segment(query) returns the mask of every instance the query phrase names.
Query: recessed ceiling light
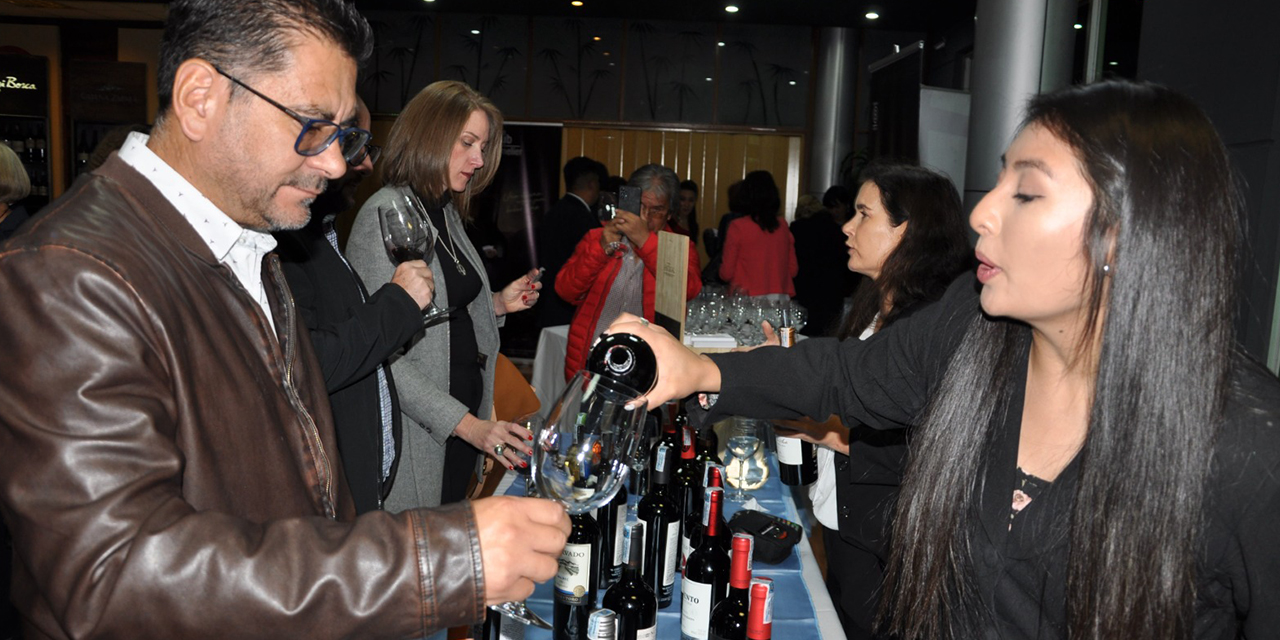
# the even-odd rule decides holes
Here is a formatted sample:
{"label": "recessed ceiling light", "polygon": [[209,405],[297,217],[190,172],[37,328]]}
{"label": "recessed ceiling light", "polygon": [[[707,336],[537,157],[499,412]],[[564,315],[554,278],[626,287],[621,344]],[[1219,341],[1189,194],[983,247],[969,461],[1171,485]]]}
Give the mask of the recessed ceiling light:
{"label": "recessed ceiling light", "polygon": [[739,11],[739,7],[735,5],[726,5],[724,10],[728,13],[736,13]]}
{"label": "recessed ceiling light", "polygon": [[1076,23],[1072,26],[1075,30],[1079,30],[1083,29],[1083,25],[1080,23]]}
{"label": "recessed ceiling light", "polygon": [[796,86],[797,82],[793,80],[791,81],[789,81],[789,85],[792,86]]}
{"label": "recessed ceiling light", "polygon": [[582,7],[585,3],[581,0],[573,0],[569,3],[575,7]]}
{"label": "recessed ceiling light", "polygon": [[423,0],[428,3],[432,3],[436,1],[434,0]]}
{"label": "recessed ceiling light", "polygon": [[602,53],[605,56],[609,56],[611,55],[610,52],[606,51]]}
{"label": "recessed ceiling light", "polygon": [[874,11],[870,11],[865,14],[865,18],[869,20],[876,20],[880,18],[880,14]]}
{"label": "recessed ceiling light", "polygon": [[1118,62],[1116,61],[1110,61],[1108,64],[1111,66],[1118,66]]}
{"label": "recessed ceiling light", "polygon": [[599,36],[594,36],[593,39],[595,41],[601,41],[601,37]]}
{"label": "recessed ceiling light", "polygon": [[713,79],[712,77],[711,77],[706,77],[705,80],[709,82],[714,80]]}
{"label": "recessed ceiling light", "polygon": [[719,47],[723,47],[727,44],[725,42],[721,41],[720,41],[716,43]]}
{"label": "recessed ceiling light", "polygon": [[469,32],[474,35],[478,35],[482,32],[481,31],[477,29],[473,29]]}

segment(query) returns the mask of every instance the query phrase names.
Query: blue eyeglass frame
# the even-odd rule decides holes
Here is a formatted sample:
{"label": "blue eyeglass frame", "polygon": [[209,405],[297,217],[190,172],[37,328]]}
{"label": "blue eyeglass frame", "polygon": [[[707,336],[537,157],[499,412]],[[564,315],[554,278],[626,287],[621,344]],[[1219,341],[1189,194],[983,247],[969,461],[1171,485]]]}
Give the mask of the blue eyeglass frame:
{"label": "blue eyeglass frame", "polygon": [[[305,157],[320,155],[336,140],[342,139],[340,147],[344,160],[349,163],[362,151],[371,138],[371,132],[357,127],[343,127],[339,124],[328,120],[306,117],[281,104],[226,72],[216,65],[212,65],[215,71],[237,85],[243,88],[286,114],[302,125],[302,129],[294,145],[295,152]],[[328,125],[334,127],[334,132],[319,146],[309,151],[302,149],[303,140],[309,130],[315,125]]]}

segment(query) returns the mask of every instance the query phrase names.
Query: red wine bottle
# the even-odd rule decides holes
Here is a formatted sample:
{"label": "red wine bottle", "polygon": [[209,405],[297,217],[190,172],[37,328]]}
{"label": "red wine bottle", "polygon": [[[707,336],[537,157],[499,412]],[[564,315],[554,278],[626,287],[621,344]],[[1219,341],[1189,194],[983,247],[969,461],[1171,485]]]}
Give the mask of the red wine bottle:
{"label": "red wine bottle", "polygon": [[658,602],[653,590],[642,578],[642,567],[645,549],[645,524],[640,520],[626,525],[623,545],[627,559],[620,580],[607,590],[602,600],[602,606],[616,612],[617,640],[656,640]]}
{"label": "red wine bottle", "polygon": [[593,573],[593,556],[598,555],[599,531],[596,522],[591,515],[584,513],[571,516],[572,530],[559,560],[559,567],[554,582],[554,594],[553,623],[555,640],[587,640],[587,627],[588,617],[596,601],[596,586],[598,579]]}
{"label": "red wine bottle", "polygon": [[657,382],[658,373],[656,356],[644,340],[632,334],[616,333],[601,336],[594,342],[588,355],[585,368],[589,371],[612,379],[642,394],[649,392]]}
{"label": "red wine bottle", "polygon": [[749,604],[749,592],[752,574],[752,558],[754,539],[750,534],[737,533],[733,536],[728,596],[716,605],[712,612],[709,633],[709,640],[746,640]]}
{"label": "red wine bottle", "polygon": [[720,514],[723,508],[723,488],[712,487],[705,490],[702,544],[689,556],[682,581],[681,640],[707,640],[711,613],[716,604],[727,595],[730,566],[729,557],[716,539]]}
{"label": "red wine bottle", "polygon": [[771,635],[773,600],[773,584],[771,579],[762,577],[753,577],[751,581],[750,600],[746,639],[751,640],[771,640]]}
{"label": "red wine bottle", "polygon": [[646,539],[643,572],[644,579],[653,589],[658,599],[659,608],[667,608],[672,602],[675,574],[679,551],[680,512],[668,494],[668,485],[670,478],[670,469],[674,461],[669,448],[664,444],[660,444],[656,455],[650,491],[638,504],[638,518],[645,523]]}
{"label": "red wine bottle", "polygon": [[[704,534],[702,522],[703,509],[700,500],[695,509],[686,515],[682,532],[682,551],[686,559],[693,550],[700,545]],[[711,461],[705,461],[703,465],[702,482],[702,488],[713,487],[723,488],[723,466]],[[730,533],[722,508],[719,519],[719,532],[718,537],[722,547],[728,552],[730,547]]]}
{"label": "red wine bottle", "polygon": [[599,507],[595,515],[600,534],[600,565],[598,589],[604,590],[617,581],[621,576],[626,560],[622,546],[623,533],[626,522],[626,513],[628,501],[628,490],[623,482],[614,498],[608,503]]}
{"label": "red wine bottle", "polygon": [[696,459],[696,450],[693,431],[687,424],[680,428],[681,443],[679,463],[675,470],[673,482],[678,507],[681,511],[682,517],[681,535],[682,545],[679,566],[682,572],[690,548],[686,550],[684,542],[688,540],[691,531],[687,529],[688,519],[691,511],[697,512],[694,522],[700,521],[704,487],[702,483],[703,467]]}
{"label": "red wine bottle", "polygon": [[[817,469],[816,448],[812,443],[791,437],[776,436],[775,449],[779,471],[779,478],[782,483],[791,486],[797,486],[811,484],[817,480]],[[778,328],[781,347],[790,347],[794,345],[796,332],[794,327],[785,325]]]}

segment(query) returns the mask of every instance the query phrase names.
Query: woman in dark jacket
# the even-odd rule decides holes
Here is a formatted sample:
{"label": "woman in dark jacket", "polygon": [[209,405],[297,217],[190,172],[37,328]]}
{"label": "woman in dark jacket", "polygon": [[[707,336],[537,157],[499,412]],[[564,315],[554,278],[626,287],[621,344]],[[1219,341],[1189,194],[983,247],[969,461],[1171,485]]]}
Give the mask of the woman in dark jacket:
{"label": "woman in dark jacket", "polygon": [[864,342],[807,340],[793,348],[699,357],[653,329],[625,318],[613,330],[633,331],[652,344],[660,360],[659,387],[648,399],[652,404],[698,391],[720,391],[710,415],[839,415],[882,429],[918,423],[894,519],[884,593],[890,633],[901,638],[1272,638],[1280,627],[1280,551],[1280,381],[1238,349],[1233,328],[1240,197],[1225,148],[1205,114],[1187,98],[1154,84],[1106,82],[1034,97],[995,186],[969,216],[978,236],[976,277],[958,279],[941,299]]}

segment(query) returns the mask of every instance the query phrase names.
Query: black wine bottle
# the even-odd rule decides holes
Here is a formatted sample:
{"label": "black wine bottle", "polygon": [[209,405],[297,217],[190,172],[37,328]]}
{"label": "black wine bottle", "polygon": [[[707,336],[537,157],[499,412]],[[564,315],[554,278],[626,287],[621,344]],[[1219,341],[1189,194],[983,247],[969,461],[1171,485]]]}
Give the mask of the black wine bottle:
{"label": "black wine bottle", "polygon": [[635,335],[623,333],[617,333],[601,336],[594,342],[586,360],[586,370],[612,379],[642,394],[649,392],[657,381],[658,370],[656,357],[647,343]]}
{"label": "black wine bottle", "polygon": [[605,590],[620,578],[626,561],[622,543],[623,533],[626,522],[628,491],[624,483],[620,487],[613,500],[597,509],[595,515],[600,534],[600,565],[598,589]]}
{"label": "black wine bottle", "polygon": [[707,640],[711,613],[716,604],[727,595],[730,561],[728,556],[715,537],[718,532],[720,514],[723,509],[723,488],[712,487],[705,490],[702,544],[690,555],[684,571],[682,583],[681,634],[682,640]]}
{"label": "black wine bottle", "polygon": [[559,640],[587,640],[588,615],[595,605],[597,577],[593,573],[593,556],[598,554],[599,532],[596,522],[590,514],[571,515],[572,530],[559,560],[559,568],[554,580],[554,604],[553,613],[554,639]]}
{"label": "black wine bottle", "polygon": [[751,558],[755,540],[750,534],[738,533],[733,535],[728,595],[715,606],[712,612],[708,636],[710,640],[746,640],[749,604],[749,592],[752,574]]}
{"label": "black wine bottle", "polygon": [[670,468],[674,461],[669,448],[664,444],[660,444],[656,455],[650,491],[638,504],[638,518],[644,522],[647,533],[643,569],[644,579],[653,589],[658,599],[659,608],[665,608],[671,605],[679,543],[680,512],[668,494],[668,485],[670,478]]}
{"label": "black wine bottle", "polygon": [[642,567],[645,549],[646,530],[644,522],[639,521],[626,524],[623,545],[627,559],[621,578],[605,594],[601,602],[602,606],[617,613],[616,623],[618,640],[654,640],[656,636],[658,603],[653,590],[642,578]]}
{"label": "black wine bottle", "polygon": [[773,584],[771,579],[762,577],[753,577],[751,581],[750,600],[748,616],[747,635],[747,640],[771,640],[771,635],[773,600]]}

